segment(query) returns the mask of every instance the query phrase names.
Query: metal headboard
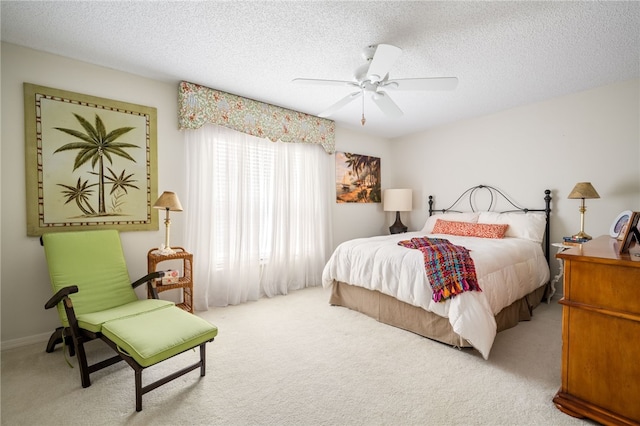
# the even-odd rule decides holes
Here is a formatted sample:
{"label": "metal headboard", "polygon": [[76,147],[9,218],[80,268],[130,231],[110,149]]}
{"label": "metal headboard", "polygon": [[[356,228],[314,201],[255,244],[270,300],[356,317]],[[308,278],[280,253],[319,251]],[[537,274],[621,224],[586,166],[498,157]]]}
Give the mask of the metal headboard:
{"label": "metal headboard", "polygon": [[435,213],[460,212],[464,212],[460,210],[453,210],[457,205],[465,200],[468,200],[470,211],[474,212],[478,211],[475,201],[474,194],[480,190],[487,190],[490,196],[489,205],[486,211],[492,211],[501,196],[514,209],[499,211],[496,213],[520,212],[524,213],[533,212],[545,212],[546,221],[543,245],[546,260],[549,265],[550,259],[550,216],[551,210],[550,205],[551,201],[550,190],[546,189],[544,192],[545,209],[531,209],[519,206],[509,197],[497,188],[487,185],[478,185],[468,189],[461,194],[456,201],[447,208],[443,209],[434,209],[434,198],[431,194],[428,199],[429,209],[429,217]]}

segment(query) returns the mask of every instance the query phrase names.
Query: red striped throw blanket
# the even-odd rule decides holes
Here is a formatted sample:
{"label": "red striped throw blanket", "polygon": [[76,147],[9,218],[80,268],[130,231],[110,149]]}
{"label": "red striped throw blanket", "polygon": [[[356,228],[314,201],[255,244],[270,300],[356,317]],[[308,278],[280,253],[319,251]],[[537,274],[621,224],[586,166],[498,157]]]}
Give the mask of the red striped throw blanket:
{"label": "red striped throw blanket", "polygon": [[405,247],[420,250],[424,256],[425,271],[432,289],[434,302],[443,302],[447,299],[466,291],[482,291],[478,285],[474,262],[469,254],[469,250],[464,247],[455,245],[443,238],[434,238],[421,237],[402,241],[397,244]]}

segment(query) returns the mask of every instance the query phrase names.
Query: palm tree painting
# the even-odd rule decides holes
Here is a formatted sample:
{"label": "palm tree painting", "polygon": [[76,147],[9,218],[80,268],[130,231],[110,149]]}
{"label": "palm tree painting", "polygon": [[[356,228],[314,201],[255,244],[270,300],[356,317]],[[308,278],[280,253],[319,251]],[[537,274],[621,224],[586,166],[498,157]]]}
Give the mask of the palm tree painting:
{"label": "palm tree painting", "polygon": [[[86,209],[78,203],[80,178],[75,189],[62,183],[57,184],[66,188],[67,204],[75,199],[81,211],[88,216],[101,216],[118,214],[117,210],[107,213],[105,198],[105,160],[113,164],[113,156],[119,156],[135,163],[135,159],[127,153],[125,149],[132,149],[141,147],[131,143],[117,142],[119,138],[134,129],[133,127],[120,127],[107,133],[104,123],[98,114],[95,115],[95,127],[80,115],[73,113],[75,117],[83,128],[84,132],[73,129],[57,127],[55,129],[71,136],[77,141],[66,144],[55,150],[53,154],[68,151],[78,151],[73,164],[74,171],[83,165],[90,162],[93,170],[97,167],[97,174],[98,182],[94,185],[98,185],[98,207],[97,212],[91,206],[86,195],[86,187],[82,189],[85,193],[83,199]],[[124,177],[125,171],[123,170],[119,179],[110,168],[109,170],[113,177],[107,179],[112,186],[111,194],[120,189],[127,193],[127,187],[138,189],[131,181],[133,174],[128,175],[126,181]]]}
{"label": "palm tree painting", "polygon": [[364,155],[342,152],[336,152],[336,202],[341,203],[377,203],[381,202],[380,159],[381,158]]}
{"label": "palm tree painting", "polygon": [[25,83],[25,106],[27,161],[27,235],[39,235],[50,230],[82,229],[87,227],[126,230],[158,230],[158,218],[150,204],[157,197],[156,122],[157,109],[38,86]]}

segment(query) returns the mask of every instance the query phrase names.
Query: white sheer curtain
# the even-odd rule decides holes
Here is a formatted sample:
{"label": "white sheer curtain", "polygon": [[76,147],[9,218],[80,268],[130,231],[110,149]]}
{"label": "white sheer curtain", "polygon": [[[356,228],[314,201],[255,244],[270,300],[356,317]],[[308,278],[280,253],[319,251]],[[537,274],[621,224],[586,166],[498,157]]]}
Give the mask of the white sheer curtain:
{"label": "white sheer curtain", "polygon": [[332,157],[319,145],[273,142],[209,123],[198,130],[188,130],[186,134],[187,192],[185,198],[186,244],[194,253],[194,275],[195,309],[203,310],[210,306],[224,306],[287,293],[288,291],[321,284],[321,273],[330,251],[330,166]]}

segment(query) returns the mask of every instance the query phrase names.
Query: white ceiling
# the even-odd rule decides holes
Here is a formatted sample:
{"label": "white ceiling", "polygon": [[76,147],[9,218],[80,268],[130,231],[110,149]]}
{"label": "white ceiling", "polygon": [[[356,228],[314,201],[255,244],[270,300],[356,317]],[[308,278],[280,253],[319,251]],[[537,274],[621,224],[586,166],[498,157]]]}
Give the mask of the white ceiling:
{"label": "white ceiling", "polygon": [[186,81],[316,115],[352,91],[349,87],[304,86],[290,83],[295,77],[350,80],[356,68],[365,63],[361,53],[366,46],[385,42],[404,49],[390,73],[390,78],[404,78],[458,76],[459,84],[454,92],[392,92],[392,97],[405,114],[400,118],[386,119],[369,98],[365,104],[366,126],[360,126],[362,102],[353,102],[330,117],[340,126],[391,139],[441,124],[464,119],[640,76],[640,1],[615,2],[500,1],[492,2],[427,1],[421,2],[393,1],[269,1],[251,2],[229,1],[121,1],[1,1],[1,37],[3,41],[171,83]]}

